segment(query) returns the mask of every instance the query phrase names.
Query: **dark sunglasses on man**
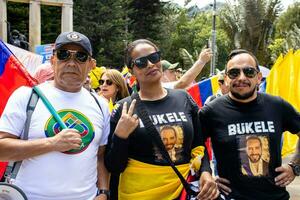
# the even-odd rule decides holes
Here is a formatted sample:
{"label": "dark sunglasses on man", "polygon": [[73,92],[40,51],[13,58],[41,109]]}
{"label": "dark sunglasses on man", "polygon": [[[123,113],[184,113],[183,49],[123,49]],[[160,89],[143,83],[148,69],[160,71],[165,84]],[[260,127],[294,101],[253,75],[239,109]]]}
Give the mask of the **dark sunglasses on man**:
{"label": "dark sunglasses on man", "polygon": [[139,69],[141,69],[146,68],[148,64],[148,59],[151,63],[155,64],[159,62],[161,58],[160,53],[160,51],[159,51],[152,53],[146,56],[137,58],[134,60],[132,64],[136,65]]}
{"label": "dark sunglasses on man", "polygon": [[99,84],[102,85],[105,83],[106,83],[106,85],[110,86],[114,83],[110,80],[109,79],[105,80],[101,80],[103,79],[99,80]]}
{"label": "dark sunglasses on man", "polygon": [[242,70],[244,74],[247,78],[254,78],[259,72],[258,70],[252,67],[245,67],[243,68],[232,68],[226,72],[226,75],[231,79],[235,79],[240,76]]}
{"label": "dark sunglasses on man", "polygon": [[81,63],[85,63],[89,58],[90,57],[89,54],[83,51],[78,51],[62,49],[60,49],[55,51],[56,55],[59,60],[64,61],[68,60],[72,57],[76,58],[74,59]]}

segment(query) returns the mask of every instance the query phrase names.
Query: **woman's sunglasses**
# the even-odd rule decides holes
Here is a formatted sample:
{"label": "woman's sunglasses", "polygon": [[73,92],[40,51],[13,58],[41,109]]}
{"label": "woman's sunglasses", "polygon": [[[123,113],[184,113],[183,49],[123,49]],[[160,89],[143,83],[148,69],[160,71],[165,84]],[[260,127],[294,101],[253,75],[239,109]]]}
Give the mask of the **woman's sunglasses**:
{"label": "woman's sunglasses", "polygon": [[257,75],[259,71],[256,69],[252,67],[246,67],[244,68],[233,68],[229,70],[226,72],[227,76],[231,79],[235,79],[240,76],[242,70],[244,74],[247,78],[253,78]]}
{"label": "woman's sunglasses", "polygon": [[110,86],[114,83],[110,80],[109,79],[105,80],[101,80],[103,79],[99,80],[99,84],[102,85],[105,83],[106,83],[106,85]]}
{"label": "woman's sunglasses", "polygon": [[143,57],[140,57],[134,60],[133,63],[135,65],[140,69],[146,68],[148,64],[148,59],[151,63],[155,64],[159,62],[161,58],[160,55],[160,51],[156,51],[158,52],[155,52]]}
{"label": "woman's sunglasses", "polygon": [[76,60],[82,63],[84,63],[88,60],[89,56],[88,53],[81,51],[76,51],[70,50],[60,49],[56,51],[56,55],[59,60],[64,61],[68,60],[69,59],[74,56]]}

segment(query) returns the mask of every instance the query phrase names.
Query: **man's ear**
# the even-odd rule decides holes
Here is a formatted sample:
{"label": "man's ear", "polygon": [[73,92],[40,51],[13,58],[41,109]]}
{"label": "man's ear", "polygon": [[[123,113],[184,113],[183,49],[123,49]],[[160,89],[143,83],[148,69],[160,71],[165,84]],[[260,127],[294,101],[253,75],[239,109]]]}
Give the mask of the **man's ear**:
{"label": "man's ear", "polygon": [[225,73],[224,78],[224,84],[227,86],[229,86],[229,81],[230,79]]}
{"label": "man's ear", "polygon": [[258,86],[261,82],[263,77],[262,75],[262,72],[259,72],[257,75],[258,81]]}
{"label": "man's ear", "polygon": [[55,67],[57,58],[53,55],[52,55],[50,59],[50,63],[53,69],[54,71],[55,69]]}
{"label": "man's ear", "polygon": [[95,62],[94,62],[92,58],[90,59],[89,60],[87,64],[88,70],[89,73],[92,69],[94,69]]}

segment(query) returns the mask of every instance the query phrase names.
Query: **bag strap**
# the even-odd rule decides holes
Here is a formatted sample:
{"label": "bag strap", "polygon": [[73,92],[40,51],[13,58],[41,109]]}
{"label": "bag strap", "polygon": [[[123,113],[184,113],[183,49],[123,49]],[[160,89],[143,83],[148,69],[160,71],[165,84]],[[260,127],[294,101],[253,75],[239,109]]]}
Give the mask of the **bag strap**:
{"label": "bag strap", "polygon": [[97,98],[93,92],[89,91],[89,92],[91,95],[95,100],[98,106],[99,107],[102,114],[103,115],[102,107],[101,106]]}
{"label": "bag strap", "polygon": [[167,161],[174,171],[179,178],[185,189],[189,194],[196,194],[196,192],[192,190],[191,189],[189,185],[189,184],[178,170],[173,162],[170,157],[165,147],[157,130],[153,124],[149,117],[149,115],[138,94],[139,93],[135,93],[131,95],[131,99],[136,99],[136,110],[138,115],[142,121],[146,129],[152,136],[153,140],[160,150],[162,154],[162,155]]}
{"label": "bag strap", "polygon": [[[29,101],[27,105],[26,112],[26,119],[23,134],[21,137],[22,140],[28,140],[28,135],[31,119],[33,113],[39,98],[38,94],[33,90],[32,91]],[[10,166],[10,172],[6,173],[6,176],[10,178],[11,179],[15,179],[21,166],[22,162],[22,160],[20,161],[15,162],[12,168],[12,172]]]}

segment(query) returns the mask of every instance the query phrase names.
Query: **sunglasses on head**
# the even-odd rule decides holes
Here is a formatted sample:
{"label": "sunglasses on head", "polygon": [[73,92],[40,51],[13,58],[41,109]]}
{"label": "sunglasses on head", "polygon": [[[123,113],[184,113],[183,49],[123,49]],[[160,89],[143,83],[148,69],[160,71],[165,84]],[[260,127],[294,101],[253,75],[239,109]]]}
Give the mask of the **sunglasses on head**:
{"label": "sunglasses on head", "polygon": [[143,57],[140,57],[134,60],[133,62],[134,66],[135,64],[139,69],[146,68],[148,64],[148,59],[151,63],[155,64],[160,61],[160,52],[158,51],[156,52],[155,52]]}
{"label": "sunglasses on head", "polygon": [[88,53],[81,51],[77,51],[62,49],[60,49],[56,51],[56,55],[59,60],[64,61],[68,60],[72,57],[74,56],[75,59],[80,62],[83,63],[87,61],[89,57]]}
{"label": "sunglasses on head", "polygon": [[114,83],[110,80],[109,79],[105,80],[101,80],[103,79],[99,80],[99,84],[102,85],[105,83],[106,83],[106,85],[110,86]]}
{"label": "sunglasses on head", "polygon": [[252,67],[246,67],[244,68],[233,68],[229,70],[226,72],[227,76],[231,79],[234,79],[240,76],[241,71],[243,71],[244,75],[248,78],[253,78],[257,75],[259,71],[256,69]]}

